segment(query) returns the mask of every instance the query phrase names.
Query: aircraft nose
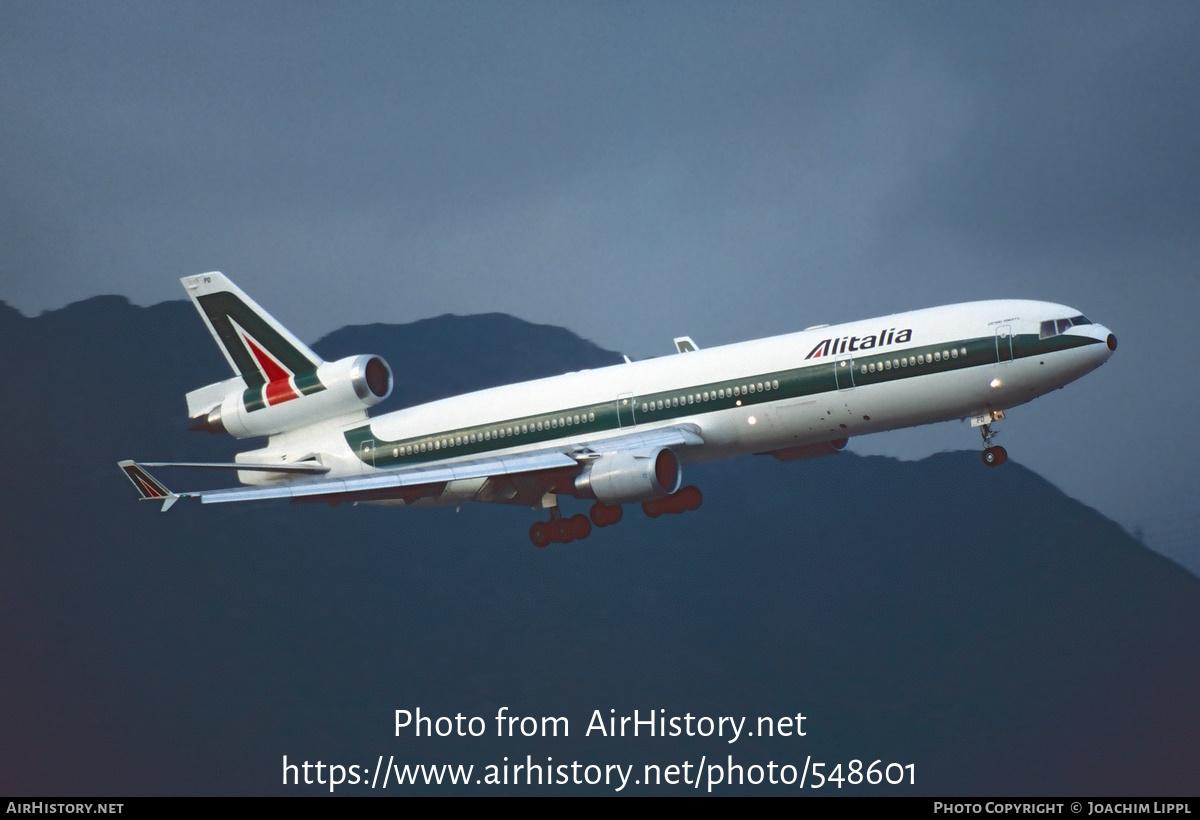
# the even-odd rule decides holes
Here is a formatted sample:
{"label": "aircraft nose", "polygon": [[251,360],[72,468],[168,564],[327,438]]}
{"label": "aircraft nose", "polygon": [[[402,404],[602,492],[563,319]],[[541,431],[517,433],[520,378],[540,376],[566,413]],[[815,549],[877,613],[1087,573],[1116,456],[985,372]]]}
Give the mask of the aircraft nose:
{"label": "aircraft nose", "polygon": [[1090,335],[1097,341],[1102,342],[1104,345],[1095,345],[1093,349],[1098,362],[1102,363],[1111,358],[1117,348],[1117,339],[1114,333],[1107,326],[1097,324],[1092,326]]}

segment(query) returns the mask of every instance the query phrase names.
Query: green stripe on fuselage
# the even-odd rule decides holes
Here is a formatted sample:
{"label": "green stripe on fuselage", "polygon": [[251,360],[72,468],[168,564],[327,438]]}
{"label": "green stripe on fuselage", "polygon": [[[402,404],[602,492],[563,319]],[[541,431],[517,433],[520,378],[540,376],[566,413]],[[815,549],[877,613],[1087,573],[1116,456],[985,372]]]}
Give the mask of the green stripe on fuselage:
{"label": "green stripe on fuselage", "polygon": [[455,457],[484,454],[497,450],[558,439],[569,433],[574,437],[586,436],[618,428],[616,401],[576,407],[553,414],[542,414],[511,419],[495,423],[451,430],[429,435],[392,441],[375,440],[369,424],[354,428],[344,433],[347,443],[360,459],[379,468],[418,464]]}
{"label": "green stripe on fuselage", "polygon": [[[838,391],[835,370],[837,361],[851,361],[854,388],[998,363],[996,337],[980,337],[935,345],[914,346],[872,355],[828,356],[800,367],[641,395],[633,399],[635,425],[663,421]],[[617,413],[617,398],[606,402],[444,431],[428,435],[390,441],[376,440],[368,423],[345,432],[346,442],[361,460],[382,469],[476,455],[568,437],[574,439],[621,429]],[[1042,339],[1033,334],[1012,337],[1013,358],[1024,358],[1101,342],[1087,337],[1063,335]],[[512,435],[496,436],[494,431],[516,428]],[[587,420],[574,423],[576,414]],[[572,423],[557,424],[570,417]]]}

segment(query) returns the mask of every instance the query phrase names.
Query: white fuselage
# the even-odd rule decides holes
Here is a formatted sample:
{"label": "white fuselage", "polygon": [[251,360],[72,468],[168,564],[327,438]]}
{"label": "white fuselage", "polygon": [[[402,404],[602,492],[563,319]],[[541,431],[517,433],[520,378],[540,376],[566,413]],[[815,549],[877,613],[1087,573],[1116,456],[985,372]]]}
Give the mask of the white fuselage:
{"label": "white fuselage", "polygon": [[[1085,322],[1046,336],[1046,323],[1081,316],[1070,307],[1046,302],[997,300],[939,307],[551,377],[474,392],[384,414],[367,422],[331,423],[273,437],[265,450],[242,455],[248,460],[320,452],[333,478],[372,474],[393,469],[572,445],[669,425],[689,424],[698,428],[705,444],[678,450],[684,462],[824,443],[858,435],[985,414],[1017,406],[1077,379],[1106,361],[1116,344],[1107,327]],[[243,480],[264,481],[262,476],[243,472]]]}

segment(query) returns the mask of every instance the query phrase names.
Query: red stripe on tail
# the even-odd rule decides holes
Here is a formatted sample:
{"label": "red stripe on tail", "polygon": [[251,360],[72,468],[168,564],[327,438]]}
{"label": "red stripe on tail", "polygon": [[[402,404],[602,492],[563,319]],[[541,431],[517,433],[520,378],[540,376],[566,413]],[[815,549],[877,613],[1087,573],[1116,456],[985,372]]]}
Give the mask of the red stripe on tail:
{"label": "red stripe on tail", "polygon": [[264,394],[267,405],[274,405],[300,397],[290,381],[290,374],[276,361],[258,346],[249,337],[244,335],[243,337],[267,378]]}

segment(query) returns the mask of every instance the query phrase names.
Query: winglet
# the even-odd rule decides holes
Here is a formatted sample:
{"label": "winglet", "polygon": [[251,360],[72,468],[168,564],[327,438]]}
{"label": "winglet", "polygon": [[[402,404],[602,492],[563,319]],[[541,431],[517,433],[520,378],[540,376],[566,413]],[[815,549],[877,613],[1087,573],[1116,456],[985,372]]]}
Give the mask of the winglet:
{"label": "winglet", "polygon": [[163,505],[161,511],[165,512],[178,500],[180,496],[172,492],[135,462],[130,460],[123,460],[117,464],[134,485],[141,496],[140,500],[163,500]]}

